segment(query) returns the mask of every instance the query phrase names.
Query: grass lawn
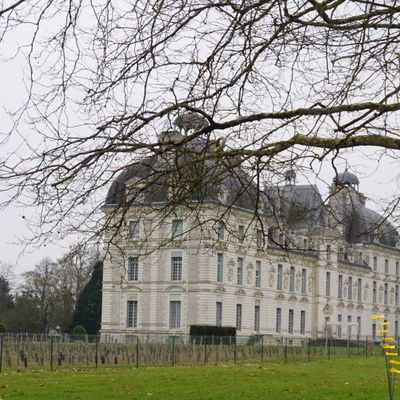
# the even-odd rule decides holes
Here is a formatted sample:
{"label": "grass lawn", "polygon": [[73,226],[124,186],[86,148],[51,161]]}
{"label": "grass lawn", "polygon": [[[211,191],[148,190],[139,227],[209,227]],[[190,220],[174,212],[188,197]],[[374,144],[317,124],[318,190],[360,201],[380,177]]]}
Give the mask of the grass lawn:
{"label": "grass lawn", "polygon": [[314,361],[310,363],[249,365],[231,365],[184,367],[164,367],[135,369],[128,367],[93,369],[69,370],[50,372],[35,371],[17,372],[10,372],[0,375],[0,400],[19,399],[36,400],[62,400],[66,399],[83,400],[122,400],[126,399],[133,400],[179,400],[183,399],[200,400],[228,399],[233,400],[262,399],[276,400],[280,399],[301,400],[350,399],[381,400],[387,398],[384,361],[382,357],[375,356],[369,358],[355,357],[338,359]]}

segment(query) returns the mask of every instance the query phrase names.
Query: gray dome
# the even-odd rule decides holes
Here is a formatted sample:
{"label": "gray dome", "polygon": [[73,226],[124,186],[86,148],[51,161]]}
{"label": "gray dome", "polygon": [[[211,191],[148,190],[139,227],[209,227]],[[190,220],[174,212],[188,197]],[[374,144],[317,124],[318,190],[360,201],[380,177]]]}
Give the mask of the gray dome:
{"label": "gray dome", "polygon": [[338,174],[334,177],[333,181],[336,185],[340,184],[341,185],[359,185],[359,183],[360,183],[358,178],[355,174],[351,173],[346,170],[346,171],[343,172]]}
{"label": "gray dome", "polygon": [[[206,153],[215,150],[215,144],[206,139],[198,138],[177,149],[166,151],[159,156],[152,156],[143,159],[126,167],[113,182],[106,197],[105,206],[114,206],[125,205],[129,206],[140,204],[160,204],[164,203],[179,204],[212,202],[231,205],[249,210],[261,210],[260,194],[253,183],[251,178],[240,166],[237,159],[216,158],[206,157]],[[129,193],[135,193],[136,198],[129,200]],[[195,152],[198,156],[194,157]]]}

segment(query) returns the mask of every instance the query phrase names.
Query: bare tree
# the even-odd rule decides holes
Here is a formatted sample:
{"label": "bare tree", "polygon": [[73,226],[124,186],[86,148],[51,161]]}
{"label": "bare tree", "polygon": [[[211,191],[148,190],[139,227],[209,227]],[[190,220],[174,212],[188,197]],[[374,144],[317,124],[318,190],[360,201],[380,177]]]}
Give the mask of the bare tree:
{"label": "bare tree", "polygon": [[[18,49],[27,61],[27,99],[21,109],[14,111],[14,131],[3,139],[10,145],[16,132],[20,134],[19,152],[1,159],[0,177],[7,186],[10,201],[14,199],[41,207],[39,240],[77,230],[102,234],[98,211],[102,206],[106,188],[126,166],[144,157],[162,157],[177,149],[184,149],[197,138],[205,138],[212,148],[207,153],[193,152],[185,162],[170,163],[162,182],[187,175],[185,170],[199,168],[211,159],[231,170],[238,166],[247,171],[259,194],[271,175],[280,177],[289,166],[294,169],[309,168],[317,174],[323,162],[331,163],[334,169],[350,150],[371,146],[377,149],[376,157],[397,157],[400,141],[397,116],[399,108],[399,48],[400,6],[397,1],[262,1],[214,2],[207,0],[179,1],[133,1],[102,2],[37,0],[33,2],[18,2],[3,8],[0,26],[4,43],[19,34],[27,38]],[[191,178],[175,200],[181,205],[183,197],[197,189]],[[185,133],[181,141],[159,133],[177,128]],[[151,183],[160,178],[161,170],[154,168]],[[106,224],[118,224],[112,214],[107,213]],[[391,214],[398,202],[395,198],[386,211]],[[200,117],[184,121],[189,111]],[[240,176],[244,189],[249,185],[249,179]],[[30,120],[29,128],[21,122],[24,118]]]}

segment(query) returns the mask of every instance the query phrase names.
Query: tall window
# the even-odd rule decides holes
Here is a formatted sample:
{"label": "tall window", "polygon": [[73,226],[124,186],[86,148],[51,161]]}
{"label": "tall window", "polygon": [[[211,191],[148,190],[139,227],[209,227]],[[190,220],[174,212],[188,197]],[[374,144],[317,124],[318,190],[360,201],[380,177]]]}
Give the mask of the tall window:
{"label": "tall window", "polygon": [[217,281],[219,282],[223,282],[223,268],[224,260],[223,253],[218,253],[217,256]]}
{"label": "tall window", "polygon": [[223,221],[219,221],[218,224],[218,229],[217,233],[218,237],[218,240],[224,240],[225,238],[225,223]]}
{"label": "tall window", "polygon": [[282,290],[282,285],[283,269],[282,265],[279,264],[277,268],[277,290]]}
{"label": "tall window", "polygon": [[351,337],[352,333],[352,328],[351,324],[352,320],[352,317],[349,315],[347,318],[348,325],[347,332],[348,337]]}
{"label": "tall window", "polygon": [[357,283],[357,300],[360,302],[362,299],[362,279],[360,278],[358,278]]}
{"label": "tall window", "polygon": [[352,300],[352,277],[349,277],[348,280],[348,299],[351,300]]}
{"label": "tall window", "polygon": [[306,292],[306,277],[307,271],[306,269],[302,269],[301,284],[301,293],[305,294]]}
{"label": "tall window", "polygon": [[179,219],[176,219],[172,221],[172,228],[171,235],[172,233],[172,238],[175,238],[183,234],[183,221]]}
{"label": "tall window", "polygon": [[138,302],[135,300],[129,300],[127,303],[127,327],[130,328],[137,328],[137,324]]}
{"label": "tall window", "polygon": [[289,291],[293,292],[295,287],[295,269],[294,267],[290,267],[289,284]]}
{"label": "tall window", "polygon": [[258,248],[262,248],[263,246],[263,239],[262,230],[258,229],[257,228],[256,235],[256,245]]}
{"label": "tall window", "polygon": [[300,334],[304,335],[305,333],[305,325],[306,315],[306,311],[302,310],[301,312],[300,319]]}
{"label": "tall window", "polygon": [[326,256],[327,260],[331,260],[332,254],[332,249],[330,244],[328,244],[326,248]]}
{"label": "tall window", "polygon": [[395,305],[398,306],[399,304],[399,285],[396,285],[395,288]]}
{"label": "tall window", "polygon": [[377,271],[377,267],[378,263],[377,256],[374,256],[373,259],[373,270],[376,271]]}
{"label": "tall window", "polygon": [[338,277],[338,298],[341,299],[342,299],[343,295],[343,275],[339,274]]}
{"label": "tall window", "polygon": [[138,281],[139,269],[138,257],[137,256],[133,256],[128,258],[128,280],[131,281]]}
{"label": "tall window", "polygon": [[256,261],[255,278],[255,285],[256,287],[260,287],[261,285],[261,261]]}
{"label": "tall window", "polygon": [[259,332],[260,328],[260,301],[258,300],[257,299],[255,303],[254,314],[254,330],[255,332]]}
{"label": "tall window", "polygon": [[385,273],[388,274],[389,272],[389,260],[387,259],[385,259]]}
{"label": "tall window", "polygon": [[170,319],[169,328],[172,329],[179,329],[181,326],[181,301],[170,301]]}
{"label": "tall window", "polygon": [[216,302],[216,324],[217,326],[221,326],[222,324],[222,302]]}
{"label": "tall window", "polygon": [[305,238],[303,240],[303,248],[304,250],[308,250],[308,240],[309,239]]}
{"label": "tall window", "polygon": [[377,282],[375,281],[373,281],[373,303],[377,303]]}
{"label": "tall window", "polygon": [[384,304],[387,305],[388,303],[388,285],[386,282],[384,285]]}
{"label": "tall window", "polygon": [[372,325],[372,339],[375,340],[376,340],[376,325],[374,322]]}
{"label": "tall window", "polygon": [[282,315],[282,310],[281,308],[277,308],[276,311],[276,333],[281,333],[281,329]]}
{"label": "tall window", "polygon": [[399,335],[398,326],[398,320],[395,320],[395,339],[398,340],[398,333]]}
{"label": "tall window", "polygon": [[293,309],[289,309],[288,318],[288,332],[289,334],[293,334],[293,327],[294,315],[294,311]]}
{"label": "tall window", "polygon": [[236,328],[239,332],[242,328],[242,305],[240,304],[236,304]]}
{"label": "tall window", "polygon": [[396,276],[399,276],[400,274],[400,265],[399,261],[396,261],[395,265],[396,267]]}
{"label": "tall window", "polygon": [[361,333],[361,316],[358,316],[357,319],[357,336],[360,337]]}
{"label": "tall window", "polygon": [[243,225],[239,225],[238,228],[238,238],[240,243],[243,243],[244,242],[244,238],[245,234],[244,227]]}
{"label": "tall window", "polygon": [[140,236],[140,225],[139,221],[129,221],[129,229],[130,237],[135,240],[138,240]]}
{"label": "tall window", "polygon": [[174,281],[178,281],[182,280],[182,256],[181,256],[176,255],[171,257],[171,280]]}
{"label": "tall window", "polygon": [[243,258],[238,258],[237,261],[237,284],[242,285],[243,281]]}
{"label": "tall window", "polygon": [[327,272],[326,273],[326,296],[330,296],[330,287],[331,275],[329,271]]}
{"label": "tall window", "polygon": [[342,315],[340,314],[338,314],[338,318],[337,319],[338,323],[337,328],[337,336],[340,338],[342,335],[342,324],[341,326],[342,320]]}

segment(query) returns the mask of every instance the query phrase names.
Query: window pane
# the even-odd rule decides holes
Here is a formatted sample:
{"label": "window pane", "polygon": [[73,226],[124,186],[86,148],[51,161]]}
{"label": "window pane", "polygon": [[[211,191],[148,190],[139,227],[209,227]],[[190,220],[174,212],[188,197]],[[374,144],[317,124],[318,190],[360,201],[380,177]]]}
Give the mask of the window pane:
{"label": "window pane", "polygon": [[261,261],[256,261],[255,279],[255,285],[256,287],[260,287],[261,285]]}
{"label": "window pane", "polygon": [[173,220],[172,223],[172,237],[174,238],[179,236],[182,235],[183,231],[183,221],[181,220]]}
{"label": "window pane", "polygon": [[182,280],[182,257],[176,256],[175,257],[171,257],[171,280],[175,281],[178,280]]}
{"label": "window pane", "polygon": [[133,239],[139,239],[140,231],[140,226],[139,221],[129,221],[129,227],[130,237]]}
{"label": "window pane", "polygon": [[277,290],[282,290],[282,281],[283,269],[282,265],[278,265],[277,272]]}
{"label": "window pane", "polygon": [[131,300],[127,302],[127,327],[130,328],[136,328],[137,326],[137,301],[131,301]]}
{"label": "window pane", "polygon": [[301,287],[301,291],[304,295],[306,292],[306,275],[307,271],[306,269],[302,269],[302,276]]}
{"label": "window pane", "polygon": [[240,286],[243,282],[243,260],[242,258],[238,258],[237,261],[237,284],[240,284]]}
{"label": "window pane", "polygon": [[170,301],[170,329],[179,329],[181,326],[181,301]]}
{"label": "window pane", "polygon": [[217,258],[217,280],[218,282],[222,282],[223,280],[223,253],[218,253]]}
{"label": "window pane", "polygon": [[128,280],[131,281],[137,281],[138,279],[138,271],[139,267],[138,262],[138,257],[136,256],[134,257],[129,257],[128,264]]}
{"label": "window pane", "polygon": [[236,307],[236,328],[239,332],[241,330],[242,326],[242,306],[241,304],[237,304]]}
{"label": "window pane", "polygon": [[221,326],[222,324],[222,302],[216,302],[216,324],[217,326]]}

